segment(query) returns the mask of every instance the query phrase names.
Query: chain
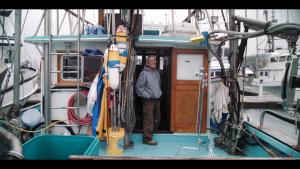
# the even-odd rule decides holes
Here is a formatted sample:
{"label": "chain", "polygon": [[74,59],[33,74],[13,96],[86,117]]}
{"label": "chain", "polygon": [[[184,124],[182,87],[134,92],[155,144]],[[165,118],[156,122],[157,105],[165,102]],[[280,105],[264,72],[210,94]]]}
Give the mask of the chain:
{"label": "chain", "polygon": [[2,110],[2,105],[5,93],[8,87],[8,85],[11,75],[12,70],[11,67],[8,73],[6,81],[4,86],[4,90],[0,90],[4,92],[2,93],[1,91],[0,96],[0,112],[3,117],[4,113]]}

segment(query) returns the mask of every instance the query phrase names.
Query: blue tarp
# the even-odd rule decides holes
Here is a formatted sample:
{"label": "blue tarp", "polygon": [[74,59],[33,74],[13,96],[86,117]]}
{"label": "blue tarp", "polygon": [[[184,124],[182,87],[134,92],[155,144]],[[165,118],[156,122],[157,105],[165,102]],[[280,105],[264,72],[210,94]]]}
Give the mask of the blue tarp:
{"label": "blue tarp", "polygon": [[84,51],[80,54],[83,56],[103,56],[104,55],[102,51],[99,49],[93,49],[88,48],[84,49]]}
{"label": "blue tarp", "polygon": [[85,30],[86,35],[87,34],[91,34],[98,35],[106,34],[105,28],[102,26],[100,25],[96,25],[98,26],[87,26]]}
{"label": "blue tarp", "polygon": [[98,122],[100,115],[101,103],[103,92],[104,86],[104,82],[102,78],[103,74],[104,74],[105,70],[103,67],[101,73],[98,77],[97,90],[97,100],[96,100],[93,108],[92,117],[92,135],[96,137],[96,131],[98,123]]}

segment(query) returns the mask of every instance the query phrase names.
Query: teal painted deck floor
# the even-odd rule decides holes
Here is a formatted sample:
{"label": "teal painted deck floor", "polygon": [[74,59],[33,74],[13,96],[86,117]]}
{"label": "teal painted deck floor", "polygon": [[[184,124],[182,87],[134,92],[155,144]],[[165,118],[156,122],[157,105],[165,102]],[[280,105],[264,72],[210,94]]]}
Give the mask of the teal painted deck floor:
{"label": "teal painted deck floor", "polygon": [[[208,138],[210,141],[206,145],[205,143],[197,150],[197,135],[193,134],[154,134],[154,140],[158,141],[158,145],[154,146],[142,144],[142,134],[133,134],[131,138],[134,142],[134,149],[124,149],[124,153],[123,156],[140,157],[210,157],[233,158],[242,158],[240,157],[249,158],[253,157],[258,158],[270,158],[270,156],[265,152],[263,148],[258,145],[250,145],[245,148],[244,151],[247,155],[247,156],[230,155],[223,150],[219,148],[214,146],[213,138],[217,136],[216,134],[212,133],[202,134],[201,137],[204,141]],[[94,147],[88,154],[90,156],[108,156],[106,149],[106,142],[99,142]],[[183,147],[191,147],[196,149],[189,149]]]}

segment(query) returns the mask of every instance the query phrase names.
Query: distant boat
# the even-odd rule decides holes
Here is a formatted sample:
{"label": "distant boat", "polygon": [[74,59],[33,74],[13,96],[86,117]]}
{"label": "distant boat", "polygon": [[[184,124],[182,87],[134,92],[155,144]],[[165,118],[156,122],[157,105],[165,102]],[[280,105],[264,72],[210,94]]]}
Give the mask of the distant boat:
{"label": "distant boat", "polygon": [[[285,53],[271,52],[273,53],[268,53],[264,55],[264,59],[261,59],[258,61],[257,70],[254,72],[257,76],[252,79],[248,85],[255,86],[259,86],[261,82],[264,86],[273,86],[273,87],[277,86],[281,86],[281,82],[283,78],[286,63],[291,61],[291,58],[289,57],[289,53]],[[300,53],[297,53],[297,55],[300,55]]]}

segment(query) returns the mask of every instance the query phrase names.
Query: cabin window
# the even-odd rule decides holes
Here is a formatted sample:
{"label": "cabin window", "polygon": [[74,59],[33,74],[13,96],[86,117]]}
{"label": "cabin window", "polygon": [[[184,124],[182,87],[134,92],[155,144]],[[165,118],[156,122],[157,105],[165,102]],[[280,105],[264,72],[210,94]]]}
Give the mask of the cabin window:
{"label": "cabin window", "polygon": [[274,62],[277,62],[277,58],[272,57],[271,60],[272,64]]}
{"label": "cabin window", "polygon": [[263,76],[264,72],[261,71],[260,74],[260,76]]}
{"label": "cabin window", "polygon": [[211,72],[211,77],[214,77],[214,72]]}
{"label": "cabin window", "polygon": [[229,55],[230,49],[228,48],[224,48],[224,56],[228,57]]}
{"label": "cabin window", "polygon": [[13,62],[12,59],[12,51],[10,50],[3,50],[4,60],[5,63],[12,63]]}
{"label": "cabin window", "polygon": [[287,59],[286,58],[285,56],[281,56],[279,59],[279,62],[283,62]]}
{"label": "cabin window", "polygon": [[221,72],[215,72],[216,76],[216,77],[220,77],[221,76]]}
{"label": "cabin window", "polygon": [[137,57],[137,63],[135,64],[139,65],[142,65],[142,57],[143,56],[139,55]]}
{"label": "cabin window", "polygon": [[100,71],[102,67],[103,57],[95,56],[84,56],[83,59],[83,81],[86,82],[93,82],[93,80],[98,72],[100,72]]}
{"label": "cabin window", "polygon": [[199,80],[199,77],[195,74],[200,71],[198,70],[201,68],[203,68],[203,57],[205,56],[198,54],[177,54],[177,80]]}
{"label": "cabin window", "polygon": [[265,72],[265,76],[268,76],[268,72]]}
{"label": "cabin window", "polygon": [[161,57],[160,58],[159,66],[160,70],[163,70],[164,68],[164,59],[165,58]]}
{"label": "cabin window", "polygon": [[[77,79],[77,56],[63,56],[62,59],[62,75],[63,79]],[[79,69],[79,78],[81,78],[81,58],[79,58],[79,63],[80,61],[79,66],[80,64]]]}

